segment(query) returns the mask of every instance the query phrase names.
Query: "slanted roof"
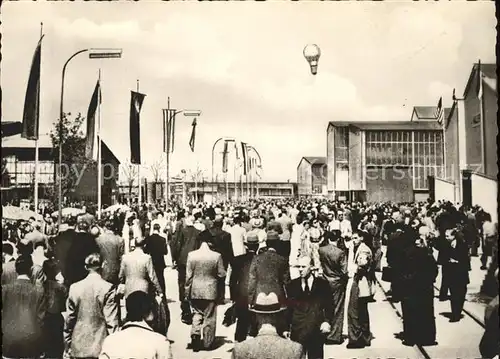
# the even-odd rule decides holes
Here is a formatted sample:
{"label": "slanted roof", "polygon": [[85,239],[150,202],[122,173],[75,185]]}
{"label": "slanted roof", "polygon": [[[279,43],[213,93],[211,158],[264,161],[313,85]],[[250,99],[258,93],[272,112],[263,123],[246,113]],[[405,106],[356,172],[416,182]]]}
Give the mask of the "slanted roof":
{"label": "slanted roof", "polygon": [[[483,75],[496,83],[497,81],[497,74],[496,72],[497,68],[496,64],[488,63],[481,63],[481,71]],[[479,63],[474,63],[463,94],[464,99],[466,95],[467,94],[472,83],[472,81],[476,75],[479,65]]]}
{"label": "slanted roof", "polygon": [[327,159],[326,157],[318,156],[306,156],[302,158],[304,159],[312,165],[315,164],[325,165],[327,161]]}
{"label": "slanted roof", "polygon": [[364,130],[376,130],[380,131],[387,130],[442,130],[441,126],[439,125],[437,121],[383,121],[357,122],[333,121],[330,121],[330,125],[339,127],[346,126],[353,126],[359,129]]}
{"label": "slanted roof", "polygon": [[419,120],[436,120],[437,106],[414,106],[413,110]]}

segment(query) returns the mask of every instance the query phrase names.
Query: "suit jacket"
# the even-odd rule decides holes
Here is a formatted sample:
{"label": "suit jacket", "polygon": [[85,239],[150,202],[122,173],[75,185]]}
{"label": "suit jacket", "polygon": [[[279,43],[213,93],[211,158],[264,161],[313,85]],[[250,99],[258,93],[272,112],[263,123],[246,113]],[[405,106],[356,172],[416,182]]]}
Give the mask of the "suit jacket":
{"label": "suit jacket", "polygon": [[118,284],[118,278],[120,267],[122,257],[124,253],[124,239],[110,232],[105,232],[96,239],[96,243],[100,249],[100,253],[104,262],[102,273],[102,278],[107,281],[113,284]]}
{"label": "suit jacket", "polygon": [[19,358],[38,357],[43,351],[44,346],[43,333],[42,329],[47,305],[42,286],[31,283],[29,279],[17,279],[13,282],[2,286],[2,355],[6,357],[15,358]]}
{"label": "suit jacket", "polygon": [[457,263],[453,263],[449,262],[445,265],[449,268],[450,273],[449,277],[451,282],[459,285],[468,284],[469,282],[469,265],[468,246],[464,241],[457,238],[456,241],[456,247],[452,248],[450,244],[449,253],[449,257],[459,262]]}
{"label": "suit jacket", "polygon": [[235,343],[232,353],[232,359],[266,359],[270,358],[277,359],[299,359],[304,358],[303,348],[301,344],[282,338],[274,331],[269,331],[261,330],[256,337],[248,339],[239,343]]}
{"label": "suit jacket", "polygon": [[273,250],[268,250],[255,256],[252,261],[250,268],[248,292],[250,304],[255,304],[255,301],[258,294],[262,292],[268,294],[271,292],[275,292],[278,296],[280,303],[284,304],[286,299],[285,287],[288,283],[290,279],[290,273],[288,260]]}
{"label": "suit jacket", "polygon": [[185,290],[186,299],[194,299],[217,300],[222,293],[219,293],[219,281],[225,277],[226,273],[220,253],[213,251],[206,246],[202,246],[200,249],[190,252],[187,259]]}
{"label": "suit jacket", "polygon": [[64,338],[66,347],[71,349],[71,353],[73,357],[98,357],[104,340],[108,335],[114,332],[118,329],[118,310],[115,298],[116,291],[114,286],[110,283],[103,280],[99,274],[92,272],[84,279],[75,283],[70,287],[67,303],[67,315],[64,330]]}
{"label": "suit jacket", "polygon": [[151,257],[145,253],[140,248],[136,248],[135,250],[124,255],[121,264],[119,275],[119,282],[125,284],[125,298],[131,293],[135,291],[141,291],[147,293],[151,293],[152,289],[156,290],[156,293],[163,293],[154,269]]}
{"label": "suit jacket", "polygon": [[321,278],[314,278],[313,284],[309,294],[304,293],[302,286],[302,278],[296,278],[290,282],[287,287],[288,301],[287,299],[288,309],[288,322],[291,334],[291,339],[300,343],[304,343],[312,337],[321,335],[320,331],[320,327],[323,322],[331,322],[333,313],[332,300],[332,293],[328,282]]}
{"label": "suit jacket", "polygon": [[248,251],[245,255],[239,256],[234,259],[234,266],[233,270],[237,271],[236,276],[236,281],[229,284],[234,288],[230,288],[236,293],[236,298],[233,299],[238,307],[248,308],[249,302],[249,290],[248,292],[249,284],[250,268],[253,260],[256,254],[255,252]]}
{"label": "suit jacket", "polygon": [[348,279],[347,274],[347,261],[346,257],[345,252],[333,244],[329,244],[323,247],[320,247],[318,251],[325,279],[329,282],[331,286],[335,286],[341,284],[346,284]]}
{"label": "suit jacket", "polygon": [[100,249],[95,239],[91,234],[84,232],[76,232],[67,253],[65,269],[66,274],[63,274],[65,280],[65,284],[68,286],[85,278],[88,272],[85,267],[85,260],[87,256],[93,253],[100,253]]}
{"label": "suit jacket", "polygon": [[199,234],[202,236],[204,232],[209,232],[204,235],[210,235],[212,239],[212,250],[213,250],[221,254],[224,265],[226,269],[233,258],[233,251],[230,233],[226,232],[219,228],[211,228]]}
{"label": "suit jacket", "polygon": [[198,239],[199,231],[193,226],[186,226],[175,233],[172,245],[172,259],[176,262],[178,266],[186,267],[188,254],[190,252],[196,250],[200,247],[200,243]]}
{"label": "suit jacket", "polygon": [[499,299],[498,294],[487,306],[485,310],[485,331],[479,345],[480,352],[483,358],[492,358],[500,353],[500,332],[498,324],[499,306]]}
{"label": "suit jacket", "polygon": [[166,266],[164,256],[168,254],[168,249],[166,239],[157,233],[153,233],[153,234],[145,239],[145,253],[149,254],[152,258],[153,266],[158,270],[163,271]]}
{"label": "suit jacket", "polygon": [[70,247],[76,236],[75,230],[70,228],[66,230],[59,233],[53,240],[53,253],[63,277],[66,278],[67,276],[66,264],[70,262],[67,261],[68,254]]}

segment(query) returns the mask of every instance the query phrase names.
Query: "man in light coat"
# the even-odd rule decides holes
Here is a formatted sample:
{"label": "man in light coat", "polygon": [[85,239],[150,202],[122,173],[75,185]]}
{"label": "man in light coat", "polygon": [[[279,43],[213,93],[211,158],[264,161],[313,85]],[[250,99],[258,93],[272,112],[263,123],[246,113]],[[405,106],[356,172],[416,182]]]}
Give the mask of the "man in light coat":
{"label": "man in light coat", "polygon": [[186,274],[185,297],[190,303],[193,313],[191,335],[193,352],[202,349],[209,349],[213,344],[215,339],[216,325],[216,310],[217,302],[222,293],[219,293],[220,289],[220,281],[224,282],[226,274],[221,254],[214,251],[209,247],[210,236],[200,236],[201,245],[199,249],[188,253],[187,259]]}
{"label": "man in light coat", "polygon": [[116,291],[112,284],[103,280],[99,273],[102,266],[102,261],[99,253],[91,253],[85,260],[85,265],[89,273],[84,279],[71,285],[67,302],[67,316],[64,328],[64,338],[66,351],[73,358],[97,358],[101,351],[101,347],[104,340],[108,335],[114,332],[118,329],[118,316],[117,303],[115,299]]}

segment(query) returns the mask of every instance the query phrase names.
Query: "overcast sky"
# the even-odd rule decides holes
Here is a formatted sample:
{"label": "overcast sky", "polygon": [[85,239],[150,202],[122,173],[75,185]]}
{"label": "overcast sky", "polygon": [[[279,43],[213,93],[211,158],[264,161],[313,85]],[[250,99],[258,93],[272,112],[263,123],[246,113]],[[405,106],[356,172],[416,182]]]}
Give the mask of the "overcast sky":
{"label": "overcast sky", "polygon": [[[413,105],[437,105],[439,97],[443,95],[445,107],[451,105],[452,88],[462,93],[473,63],[480,59],[484,62],[495,62],[495,2],[265,2],[176,2],[150,3],[144,2],[4,2],[2,8],[2,120],[22,120],[22,109],[30,64],[39,35],[40,21],[44,23],[42,62],[41,131],[47,133],[58,116],[62,65],[77,50],[90,47],[123,47],[123,58],[119,60],[90,60],[84,55],[75,58],[68,67],[65,88],[64,110],[85,115],[100,67],[102,72],[102,104],[103,138],[122,162],[129,158],[129,120],[130,90],[136,89],[136,79],[140,79],[140,91],[146,94],[141,117],[141,138],[143,162],[151,163],[162,156],[162,108],[166,107],[169,95],[172,108],[202,110],[198,123],[195,154],[191,153],[188,145],[192,119],[179,116],[176,125],[176,146],[171,165],[172,173],[196,168],[197,164],[210,176],[212,144],[220,136],[233,136],[256,147],[263,159],[263,180],[296,181],[296,168],[301,156],[326,156],[326,129],[328,121],[409,120]],[[317,43],[322,51],[317,77],[312,76],[301,51],[307,43]],[[219,164],[221,148],[216,151]]]}

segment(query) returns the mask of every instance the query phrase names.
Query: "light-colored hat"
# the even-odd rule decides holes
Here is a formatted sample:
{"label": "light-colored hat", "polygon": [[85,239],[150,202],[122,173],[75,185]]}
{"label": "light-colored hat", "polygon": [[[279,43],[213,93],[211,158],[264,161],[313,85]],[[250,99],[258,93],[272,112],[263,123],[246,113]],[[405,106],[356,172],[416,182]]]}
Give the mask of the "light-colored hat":
{"label": "light-colored hat", "polygon": [[272,292],[266,295],[266,294],[262,292],[257,295],[255,304],[250,310],[256,313],[267,314],[277,313],[286,310],[286,307],[282,307],[280,304],[276,293]]}
{"label": "light-colored hat", "polygon": [[259,243],[259,238],[257,234],[258,233],[252,232],[248,232],[247,236],[246,237],[246,243],[251,244]]}
{"label": "light-colored hat", "polygon": [[250,223],[253,227],[258,228],[262,227],[263,223],[263,220],[260,218],[253,218],[250,222]]}

